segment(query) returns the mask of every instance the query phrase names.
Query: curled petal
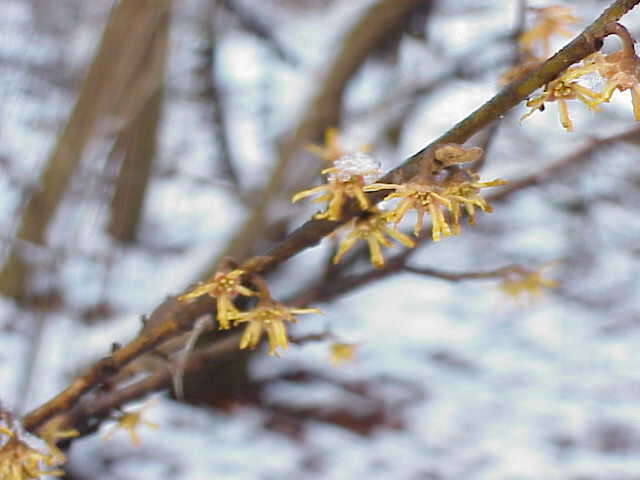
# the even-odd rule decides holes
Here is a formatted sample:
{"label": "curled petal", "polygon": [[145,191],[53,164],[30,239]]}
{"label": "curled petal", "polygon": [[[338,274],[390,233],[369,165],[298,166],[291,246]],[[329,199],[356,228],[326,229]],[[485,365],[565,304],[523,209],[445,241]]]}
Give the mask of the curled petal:
{"label": "curled petal", "polygon": [[342,240],[340,244],[337,252],[332,261],[335,264],[339,263],[342,258],[347,251],[351,249],[358,239],[357,236],[349,234],[346,238]]}
{"label": "curled petal", "polygon": [[325,185],[321,185],[316,187],[298,192],[292,197],[292,203],[295,203],[300,200],[309,196],[311,196],[317,193],[327,190],[328,187]]}
{"label": "curled petal", "polygon": [[375,238],[369,237],[367,240],[369,248],[370,254],[370,260],[372,264],[375,268],[380,268],[384,266],[384,258],[382,254],[380,243]]}
{"label": "curled petal", "polygon": [[212,289],[214,286],[210,283],[204,283],[194,288],[194,289],[189,292],[178,297],[178,301],[183,302],[189,300],[194,299],[206,294],[210,294]]}
{"label": "curled petal", "polygon": [[255,348],[262,334],[263,327],[260,322],[249,322],[246,327],[240,340],[239,348],[244,349],[248,348],[251,349]]}
{"label": "curled petal", "polygon": [[396,190],[401,188],[404,186],[397,184],[374,183],[364,187],[363,190],[366,192],[373,192],[383,190]]}
{"label": "curled petal", "polygon": [[415,242],[409,237],[401,232],[391,228],[385,227],[384,230],[386,234],[390,236],[401,244],[408,248],[412,248],[415,247]]}

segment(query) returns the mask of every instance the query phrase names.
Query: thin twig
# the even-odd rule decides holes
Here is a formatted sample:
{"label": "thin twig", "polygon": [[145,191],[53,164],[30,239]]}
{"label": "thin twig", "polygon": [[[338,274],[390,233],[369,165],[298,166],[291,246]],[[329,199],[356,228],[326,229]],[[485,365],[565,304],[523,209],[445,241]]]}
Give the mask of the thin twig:
{"label": "thin twig", "polygon": [[219,9],[217,1],[210,1],[203,13],[202,26],[202,34],[205,40],[205,47],[201,55],[202,63],[200,71],[204,86],[202,95],[210,107],[218,153],[218,162],[220,166],[220,179],[228,179],[236,193],[240,193],[240,179],[235,166],[227,134],[227,119],[224,100],[219,87],[216,69],[216,57],[218,52],[217,31],[219,23]]}
{"label": "thin twig", "polygon": [[404,265],[401,270],[412,273],[441,279],[453,282],[458,282],[466,280],[487,279],[499,278],[506,273],[517,269],[517,265],[511,265],[499,268],[494,270],[474,272],[462,272],[458,273],[452,272],[448,272],[426,267],[417,267],[408,265]]}
{"label": "thin twig", "polygon": [[283,61],[293,66],[297,66],[299,62],[297,58],[287,49],[267,25],[259,17],[243,7],[235,1],[229,0],[222,0],[222,4],[231,12],[236,16],[240,24],[243,28],[263,41],[265,45],[269,48]]}

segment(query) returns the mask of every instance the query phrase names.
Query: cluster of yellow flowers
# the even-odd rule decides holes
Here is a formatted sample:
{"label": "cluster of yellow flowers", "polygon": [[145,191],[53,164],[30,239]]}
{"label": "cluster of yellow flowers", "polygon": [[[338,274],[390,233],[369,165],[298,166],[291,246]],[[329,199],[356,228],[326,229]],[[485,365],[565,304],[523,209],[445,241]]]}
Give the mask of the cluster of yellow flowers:
{"label": "cluster of yellow flowers", "polygon": [[0,447],[0,479],[5,480],[22,480],[37,479],[43,476],[61,476],[65,473],[56,467],[66,463],[66,456],[56,445],[57,439],[77,436],[78,432],[74,430],[60,431],[51,428],[45,429],[42,435],[46,448],[39,450],[29,445],[26,440],[20,438],[17,431],[0,425],[0,441],[4,442]]}
{"label": "cluster of yellow flowers", "polygon": [[[255,348],[265,331],[267,335],[270,355],[277,354],[277,348],[287,349],[288,345],[285,322],[296,322],[295,315],[320,312],[314,308],[291,308],[273,299],[270,294],[265,282],[257,275],[248,275],[244,270],[225,266],[220,270],[208,281],[178,298],[179,301],[187,301],[201,296],[205,294],[215,298],[217,303],[217,321],[219,329],[223,330],[242,324],[247,324],[240,340],[240,349]],[[236,308],[234,300],[238,295],[258,298],[255,306],[247,311],[241,311]],[[256,291],[250,289],[242,284],[243,277],[257,287]]]}
{"label": "cluster of yellow flowers", "polygon": [[[521,118],[525,119],[538,110],[543,111],[547,102],[557,102],[560,122],[565,131],[573,131],[573,126],[569,114],[567,100],[579,100],[593,111],[599,111],[600,104],[609,102],[615,91],[631,91],[634,116],[636,120],[640,120],[640,58],[636,55],[633,39],[625,27],[617,23],[607,24],[607,34],[615,34],[621,39],[622,49],[607,55],[596,53],[586,58],[581,64],[567,68],[561,75],[546,85],[540,94],[528,100],[526,104],[531,110]],[[502,75],[501,80],[505,83],[519,78],[537,68],[550,55],[550,39],[555,33],[570,37],[571,33],[565,25],[575,24],[577,20],[567,7],[552,6],[536,10],[537,19],[534,25],[520,36],[519,41],[522,62]],[[601,91],[595,91],[579,82],[586,76],[594,76],[603,80],[605,85]]]}
{"label": "cluster of yellow flowers", "polygon": [[[485,212],[490,212],[491,208],[485,200],[478,195],[481,189],[505,184],[504,180],[494,180],[490,182],[480,182],[478,174],[470,170],[461,168],[460,165],[478,160],[484,153],[479,147],[467,149],[456,144],[444,144],[435,148],[433,157],[422,166],[421,172],[408,182],[400,184],[371,183],[380,173],[372,159],[362,152],[348,153],[338,147],[336,131],[332,129],[327,132],[324,147],[311,146],[307,149],[323,160],[332,162],[332,167],[325,169],[322,173],[329,173],[326,184],[302,191],[293,196],[292,202],[317,193],[323,194],[314,200],[328,203],[324,210],[316,214],[316,218],[338,221],[341,217],[343,206],[348,199],[354,199],[362,211],[361,215],[353,219],[344,227],[350,230],[341,241],[333,261],[337,263],[360,239],[368,244],[371,262],[374,267],[379,268],[385,265],[381,247],[390,247],[392,239],[409,248],[415,247],[415,240],[397,230],[397,226],[408,211],[415,210],[417,215],[414,230],[416,238],[421,234],[424,215],[429,213],[432,223],[432,239],[437,242],[443,237],[460,234],[461,207],[465,209],[470,224],[474,223],[476,207]],[[392,189],[384,200],[397,200],[395,207],[388,211],[371,206],[365,193]],[[455,167],[448,172],[442,172],[447,167]]]}

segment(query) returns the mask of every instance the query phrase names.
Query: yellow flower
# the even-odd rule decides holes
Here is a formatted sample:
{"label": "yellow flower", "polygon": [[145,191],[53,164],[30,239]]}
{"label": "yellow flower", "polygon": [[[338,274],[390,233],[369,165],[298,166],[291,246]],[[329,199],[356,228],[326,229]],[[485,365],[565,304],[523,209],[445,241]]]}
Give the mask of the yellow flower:
{"label": "yellow flower", "polygon": [[321,173],[327,176],[327,183],[319,186],[296,193],[292,198],[293,203],[312,195],[321,194],[312,201],[317,202],[327,202],[327,208],[314,216],[318,219],[327,219],[333,221],[339,221],[342,215],[342,209],[346,200],[351,198],[355,199],[362,210],[368,209],[370,205],[362,188],[380,175],[380,167],[368,154],[358,152],[353,154],[345,155],[336,160],[332,167],[324,169]]}
{"label": "yellow flower", "polygon": [[526,106],[530,108],[529,112],[521,117],[522,120],[526,119],[537,110],[543,111],[545,102],[557,102],[560,120],[561,125],[568,131],[573,131],[573,126],[569,114],[568,107],[565,101],[576,99],[582,102],[590,109],[594,111],[599,111],[598,104],[602,102],[602,95],[587,88],[574,81],[580,77],[597,71],[596,64],[588,59],[581,65],[568,68],[563,74],[545,86],[543,93],[526,102]]}
{"label": "yellow flower", "polygon": [[[324,145],[322,146],[311,144],[306,145],[305,149],[325,162],[332,163],[348,153],[339,146],[338,139],[338,130],[335,128],[329,128],[325,130]],[[369,146],[363,145],[358,148],[357,151],[364,152],[369,151]]]}
{"label": "yellow flower", "polygon": [[399,223],[406,213],[411,209],[416,210],[416,222],[414,226],[414,235],[418,237],[422,229],[425,214],[429,212],[432,222],[432,237],[434,241],[439,241],[442,236],[448,236],[452,234],[451,230],[444,216],[442,208],[452,209],[451,201],[443,195],[443,189],[435,185],[426,184],[415,181],[404,184],[373,184],[367,187],[364,191],[396,190],[385,198],[385,200],[400,199],[400,201],[393,210],[389,212],[387,218],[395,224]]}
{"label": "yellow flower", "polygon": [[62,417],[55,417],[48,422],[39,430],[38,434],[46,443],[49,449],[50,461],[46,463],[51,466],[54,465],[60,465],[66,462],[66,456],[57,446],[57,441],[60,439],[71,438],[79,436],[79,432],[74,429],[61,429]]}
{"label": "yellow flower", "polygon": [[536,21],[534,25],[522,34],[518,40],[521,50],[526,51],[532,51],[538,41],[542,47],[542,54],[545,58],[549,56],[550,52],[550,39],[555,33],[566,37],[570,37],[574,34],[564,26],[576,23],[579,20],[571,14],[571,8],[560,6],[548,6],[550,7],[533,9],[536,13]]}
{"label": "yellow flower", "polygon": [[339,147],[337,141],[337,130],[333,128],[326,129],[324,146],[307,145],[306,149],[321,159],[333,165],[320,171],[322,175],[327,175],[327,182],[322,185],[296,193],[292,198],[293,203],[310,196],[319,195],[313,202],[327,202],[326,210],[316,214],[313,218],[340,221],[344,204],[349,199],[355,199],[362,210],[369,208],[369,202],[363,192],[362,188],[380,175],[380,167],[367,153],[368,147],[364,146],[352,153],[346,152]]}
{"label": "yellow flower", "polygon": [[136,411],[124,412],[119,412],[114,419],[116,423],[111,430],[104,435],[103,440],[108,440],[115,434],[117,430],[121,429],[127,432],[133,446],[139,446],[141,443],[139,436],[136,430],[141,424],[153,429],[157,429],[159,425],[143,420],[142,415],[146,409],[155,403],[154,401],[148,401]]}
{"label": "yellow flower", "polygon": [[453,183],[450,187],[445,190],[444,194],[451,204],[450,210],[452,218],[452,231],[457,236],[460,232],[459,220],[460,216],[460,206],[463,205],[467,214],[468,222],[472,226],[475,222],[475,207],[480,208],[483,212],[490,213],[492,209],[485,199],[478,195],[481,189],[503,185],[508,183],[501,179],[497,179],[487,182],[479,182],[479,174],[464,171],[464,174],[470,178],[459,183]]}
{"label": "yellow flower", "polygon": [[334,366],[338,366],[349,361],[353,360],[357,346],[356,344],[342,343],[337,342],[330,345],[329,350],[329,359],[330,363]]}
{"label": "yellow flower", "polygon": [[179,297],[178,301],[185,301],[199,297],[206,294],[216,298],[217,308],[217,314],[216,318],[220,329],[228,329],[230,324],[239,312],[233,304],[233,300],[237,295],[250,296],[255,296],[254,292],[241,284],[241,277],[246,273],[242,270],[236,269],[228,272],[222,271],[217,272],[210,280],[196,287],[191,291]]}
{"label": "yellow flower", "polygon": [[349,224],[352,229],[341,241],[337,252],[332,263],[338,263],[344,254],[355,245],[358,240],[363,240],[368,243],[370,254],[370,259],[373,266],[380,269],[384,264],[384,259],[382,253],[381,246],[390,247],[391,243],[385,236],[389,236],[408,248],[413,248],[415,244],[411,238],[387,226],[389,219],[387,215],[375,207],[367,212],[364,217],[353,219]]}
{"label": "yellow flower", "polygon": [[240,341],[240,349],[250,348],[251,349],[255,348],[260,340],[264,331],[266,331],[269,345],[268,355],[277,354],[276,348],[280,348],[284,349],[288,348],[288,341],[286,331],[285,322],[296,322],[295,315],[314,313],[320,313],[319,309],[311,308],[291,308],[270,298],[262,298],[255,308],[249,311],[239,313],[235,320],[235,324],[247,323]]}
{"label": "yellow flower", "polygon": [[60,461],[61,459],[52,455],[48,452],[44,453],[34,449],[18,438],[16,433],[4,427],[0,426],[0,434],[9,438],[4,443],[0,448],[0,479],[5,480],[22,480],[37,479],[44,475],[53,476],[61,476],[65,473],[58,469],[50,470],[42,469],[48,467],[60,465],[64,460]]}
{"label": "yellow flower", "polygon": [[[432,241],[440,241],[441,237],[459,234],[460,205],[464,205],[469,217],[469,223],[473,225],[476,206],[485,212],[492,212],[491,208],[485,200],[478,195],[479,189],[501,185],[507,182],[499,179],[488,182],[479,182],[477,174],[463,170],[441,184],[437,183],[432,184],[423,182],[416,179],[405,184],[373,184],[365,188],[366,191],[375,191],[387,189],[395,191],[387,196],[384,200],[400,199],[397,205],[388,215],[389,220],[397,224],[411,208],[416,210],[416,222],[414,226],[414,235],[418,237],[422,229],[425,214],[429,213],[432,223]],[[445,218],[444,210],[449,210],[451,214],[451,227]]]}
{"label": "yellow flower", "polygon": [[[364,182],[362,178],[355,177],[347,181],[341,181],[336,178],[329,179],[327,184],[322,185],[296,193],[292,198],[293,204],[306,197],[320,193],[323,194],[313,200],[315,202],[327,202],[327,208],[323,211],[313,216],[318,219],[327,219],[333,221],[339,221],[341,217],[344,203],[349,198],[355,198],[361,209],[365,210],[369,207],[369,203],[363,192]],[[322,170],[323,174],[334,171],[334,168]]]}
{"label": "yellow flower", "polygon": [[553,265],[549,264],[536,271],[530,271],[520,267],[507,270],[503,273],[503,280],[499,287],[500,290],[511,297],[519,297],[524,295],[532,299],[540,296],[544,288],[554,288],[558,286],[557,282],[542,276],[543,272]]}

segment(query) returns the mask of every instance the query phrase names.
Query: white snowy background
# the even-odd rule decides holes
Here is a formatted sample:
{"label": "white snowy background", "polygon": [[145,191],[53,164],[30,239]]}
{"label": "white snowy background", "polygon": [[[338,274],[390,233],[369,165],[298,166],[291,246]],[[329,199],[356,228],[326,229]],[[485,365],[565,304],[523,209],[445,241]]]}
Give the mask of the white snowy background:
{"label": "white snowy background", "polygon": [[[426,246],[412,258],[416,265],[459,271],[488,270],[516,262],[532,268],[556,260],[549,275],[562,285],[528,306],[503,297],[494,279],[454,283],[406,273],[395,275],[317,307],[324,315],[305,317],[294,331],[298,335],[321,332],[327,326],[342,340],[359,343],[356,360],[337,369],[329,365],[326,341],[291,347],[279,358],[255,355],[250,368],[256,381],[274,378],[263,391],[263,404],[307,411],[340,408],[365,419],[383,409],[385,421],[361,432],[310,416],[294,434],[267,428],[274,410],[262,405],[240,405],[226,412],[178,404],[164,396],[146,411],[146,419],[159,425],[158,430],[141,429],[142,445],[132,449],[124,432],[105,442],[100,433],[73,442],[67,469],[73,479],[421,479],[510,479],[630,480],[640,478],[640,214],[640,171],[637,146],[622,144],[598,154],[584,166],[567,171],[555,182],[522,191],[479,217],[477,227],[463,227],[463,235]],[[44,265],[40,288],[52,282],[63,286],[65,308],[44,315],[22,310],[8,300],[0,300],[0,401],[19,415],[40,404],[63,388],[77,369],[108,351],[112,342],[125,342],[138,332],[140,314],[147,313],[167,295],[181,291],[209,258],[222,248],[248,212],[215,177],[216,146],[195,91],[193,74],[200,42],[195,28],[202,1],[178,0],[173,18],[167,100],[155,177],[148,194],[142,234],[146,247],[117,249],[103,231],[108,205],[95,193],[104,150],[99,144],[83,163],[85,179],[75,183],[76,199],[64,208],[50,235],[50,249],[33,249]],[[5,250],[12,235],[27,188],[33,185],[72,103],[81,74],[93,52],[111,2],[57,1],[48,18],[38,18],[35,1],[0,0],[0,229]],[[225,92],[234,159],[246,190],[261,186],[273,161],[272,142],[295,124],[342,35],[372,0],[308,2],[294,10],[277,1],[245,1],[269,26],[299,64],[286,65],[253,36],[231,25],[221,38],[217,71]],[[516,23],[515,0],[440,1],[428,22],[428,42],[405,38],[396,67],[370,61],[350,85],[346,97],[344,140],[351,144],[372,143],[385,171],[431,141],[496,92],[496,68],[469,79],[454,79],[416,105],[396,149],[377,137],[389,111],[365,116],[358,113],[447,71],[458,56],[477,51],[471,63],[495,63],[509,54],[509,45],[494,42]],[[522,106],[506,118],[492,143],[483,178],[518,179],[564,156],[592,136],[607,136],[633,126],[629,95],[620,93],[598,116],[571,104],[576,133],[562,132],[554,105],[519,125]],[[285,297],[327,253],[324,246],[301,254],[275,283],[276,296]],[[585,26],[609,3],[604,1],[571,1]],[[99,303],[109,304],[111,314],[97,322],[78,321],[84,311]],[[640,32],[640,11],[631,12],[622,22],[633,32]],[[300,370],[312,374],[313,382],[297,381]],[[34,346],[35,325],[43,325],[40,341]],[[110,270],[98,259],[110,255]],[[179,173],[170,177],[161,173],[170,168]]]}

